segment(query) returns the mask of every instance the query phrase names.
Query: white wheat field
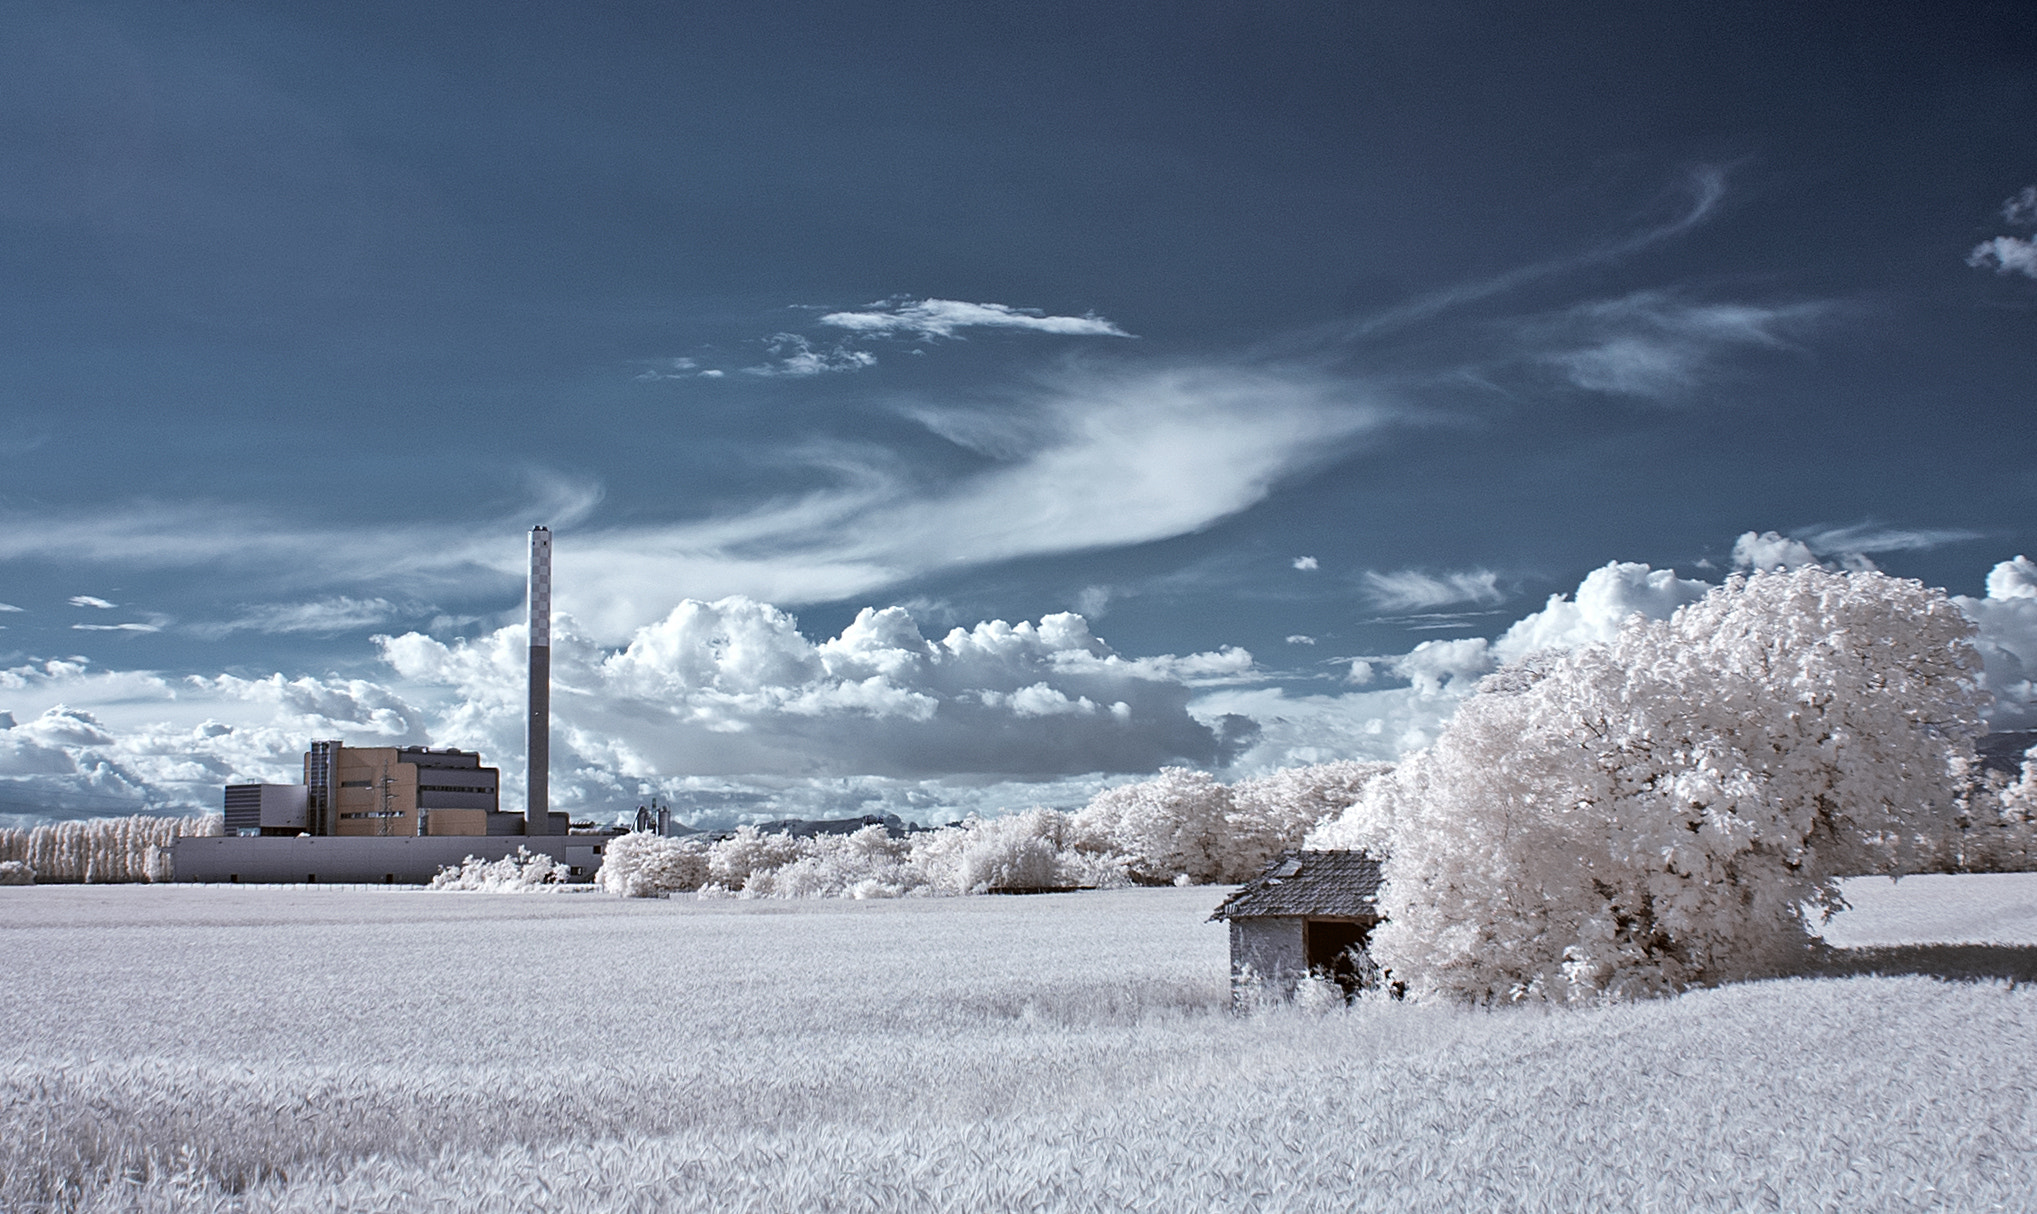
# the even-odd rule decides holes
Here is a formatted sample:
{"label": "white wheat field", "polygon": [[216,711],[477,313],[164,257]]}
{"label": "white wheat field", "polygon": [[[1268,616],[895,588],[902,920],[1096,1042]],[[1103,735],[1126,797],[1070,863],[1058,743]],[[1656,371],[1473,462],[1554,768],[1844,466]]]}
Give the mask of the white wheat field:
{"label": "white wheat field", "polygon": [[[1449,1009],[1366,1003],[1334,1013],[1229,1014],[1223,927],[1203,921],[1222,889],[1146,889],[1038,897],[796,902],[142,886],[0,888],[0,1210],[113,1210],[1858,1210],[2037,1209],[2037,989],[1996,978],[1835,976],[1760,983],[1593,1011]],[[1856,950],[1830,967],[2028,976],[2037,947],[2037,875],[1860,881],[1827,938]]]}

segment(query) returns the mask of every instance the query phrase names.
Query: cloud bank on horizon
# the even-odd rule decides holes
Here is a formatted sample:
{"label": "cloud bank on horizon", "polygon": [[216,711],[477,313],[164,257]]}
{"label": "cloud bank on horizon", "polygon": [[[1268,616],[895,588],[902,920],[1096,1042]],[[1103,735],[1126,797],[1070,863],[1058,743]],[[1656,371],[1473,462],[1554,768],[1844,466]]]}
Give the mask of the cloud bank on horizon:
{"label": "cloud bank on horizon", "polygon": [[[1109,783],[1179,762],[1237,775],[1344,757],[1388,759],[1428,744],[1483,675],[1535,652],[1607,641],[1633,613],[1661,620],[1714,585],[1635,562],[1611,562],[1494,636],[1424,641],[1406,653],[1351,660],[1353,690],[1299,693],[1242,649],[1139,658],[1117,654],[1074,612],[1013,624],[992,620],[930,638],[906,608],[865,609],[838,636],[812,642],[785,611],[747,598],[685,602],[617,647],[602,646],[562,615],[554,632],[554,803],[605,817],[655,791],[675,800],[682,814],[716,822],[883,811],[937,821],[1040,804],[1075,806]],[[259,779],[293,782],[308,739],[340,736],[358,745],[453,745],[477,750],[502,767],[511,798],[518,788],[525,671],[523,627],[511,624],[474,640],[447,642],[416,632],[377,638],[387,675],[380,679],[218,675],[178,678],[53,660],[0,672],[0,816],[93,816],[150,806],[212,808],[223,783]],[[1976,625],[1995,729],[2037,728],[2037,564],[2020,555],[1992,567],[1985,597],[1953,596]],[[1816,561],[1812,543],[1775,532],[1745,534],[1735,546],[1743,569],[1787,568]],[[1843,553],[1827,566],[1859,566]]]}

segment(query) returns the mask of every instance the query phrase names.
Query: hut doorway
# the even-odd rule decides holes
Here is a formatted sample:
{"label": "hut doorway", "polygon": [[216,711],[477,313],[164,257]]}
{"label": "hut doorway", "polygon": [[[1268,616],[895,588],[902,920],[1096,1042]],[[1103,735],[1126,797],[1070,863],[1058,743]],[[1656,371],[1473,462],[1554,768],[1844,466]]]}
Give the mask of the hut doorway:
{"label": "hut doorway", "polygon": [[1309,918],[1304,921],[1304,952],[1307,972],[1325,976],[1336,982],[1348,998],[1356,995],[1363,984],[1362,961],[1373,924],[1372,920]]}

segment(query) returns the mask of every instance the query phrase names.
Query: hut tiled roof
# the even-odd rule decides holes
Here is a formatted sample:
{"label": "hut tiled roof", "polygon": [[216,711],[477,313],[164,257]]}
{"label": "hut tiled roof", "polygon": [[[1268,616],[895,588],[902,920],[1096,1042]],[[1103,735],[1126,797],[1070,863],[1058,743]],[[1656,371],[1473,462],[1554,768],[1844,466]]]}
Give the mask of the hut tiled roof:
{"label": "hut tiled roof", "polygon": [[1376,900],[1381,884],[1381,863],[1361,850],[1303,850],[1286,852],[1269,865],[1265,871],[1230,895],[1211,916],[1212,920],[1264,916],[1344,917],[1377,915]]}

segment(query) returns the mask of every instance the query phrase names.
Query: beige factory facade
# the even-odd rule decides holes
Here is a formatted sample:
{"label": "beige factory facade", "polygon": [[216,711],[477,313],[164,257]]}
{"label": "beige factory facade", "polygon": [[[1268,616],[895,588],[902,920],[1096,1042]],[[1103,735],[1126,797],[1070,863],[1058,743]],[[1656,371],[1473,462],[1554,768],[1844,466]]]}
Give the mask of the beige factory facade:
{"label": "beige factory facade", "polygon": [[339,836],[482,836],[490,834],[488,818],[499,808],[499,770],[481,766],[478,754],[456,750],[436,751],[420,747],[348,747],[338,742],[318,743],[304,756],[309,808],[330,829],[314,830],[315,834]]}

